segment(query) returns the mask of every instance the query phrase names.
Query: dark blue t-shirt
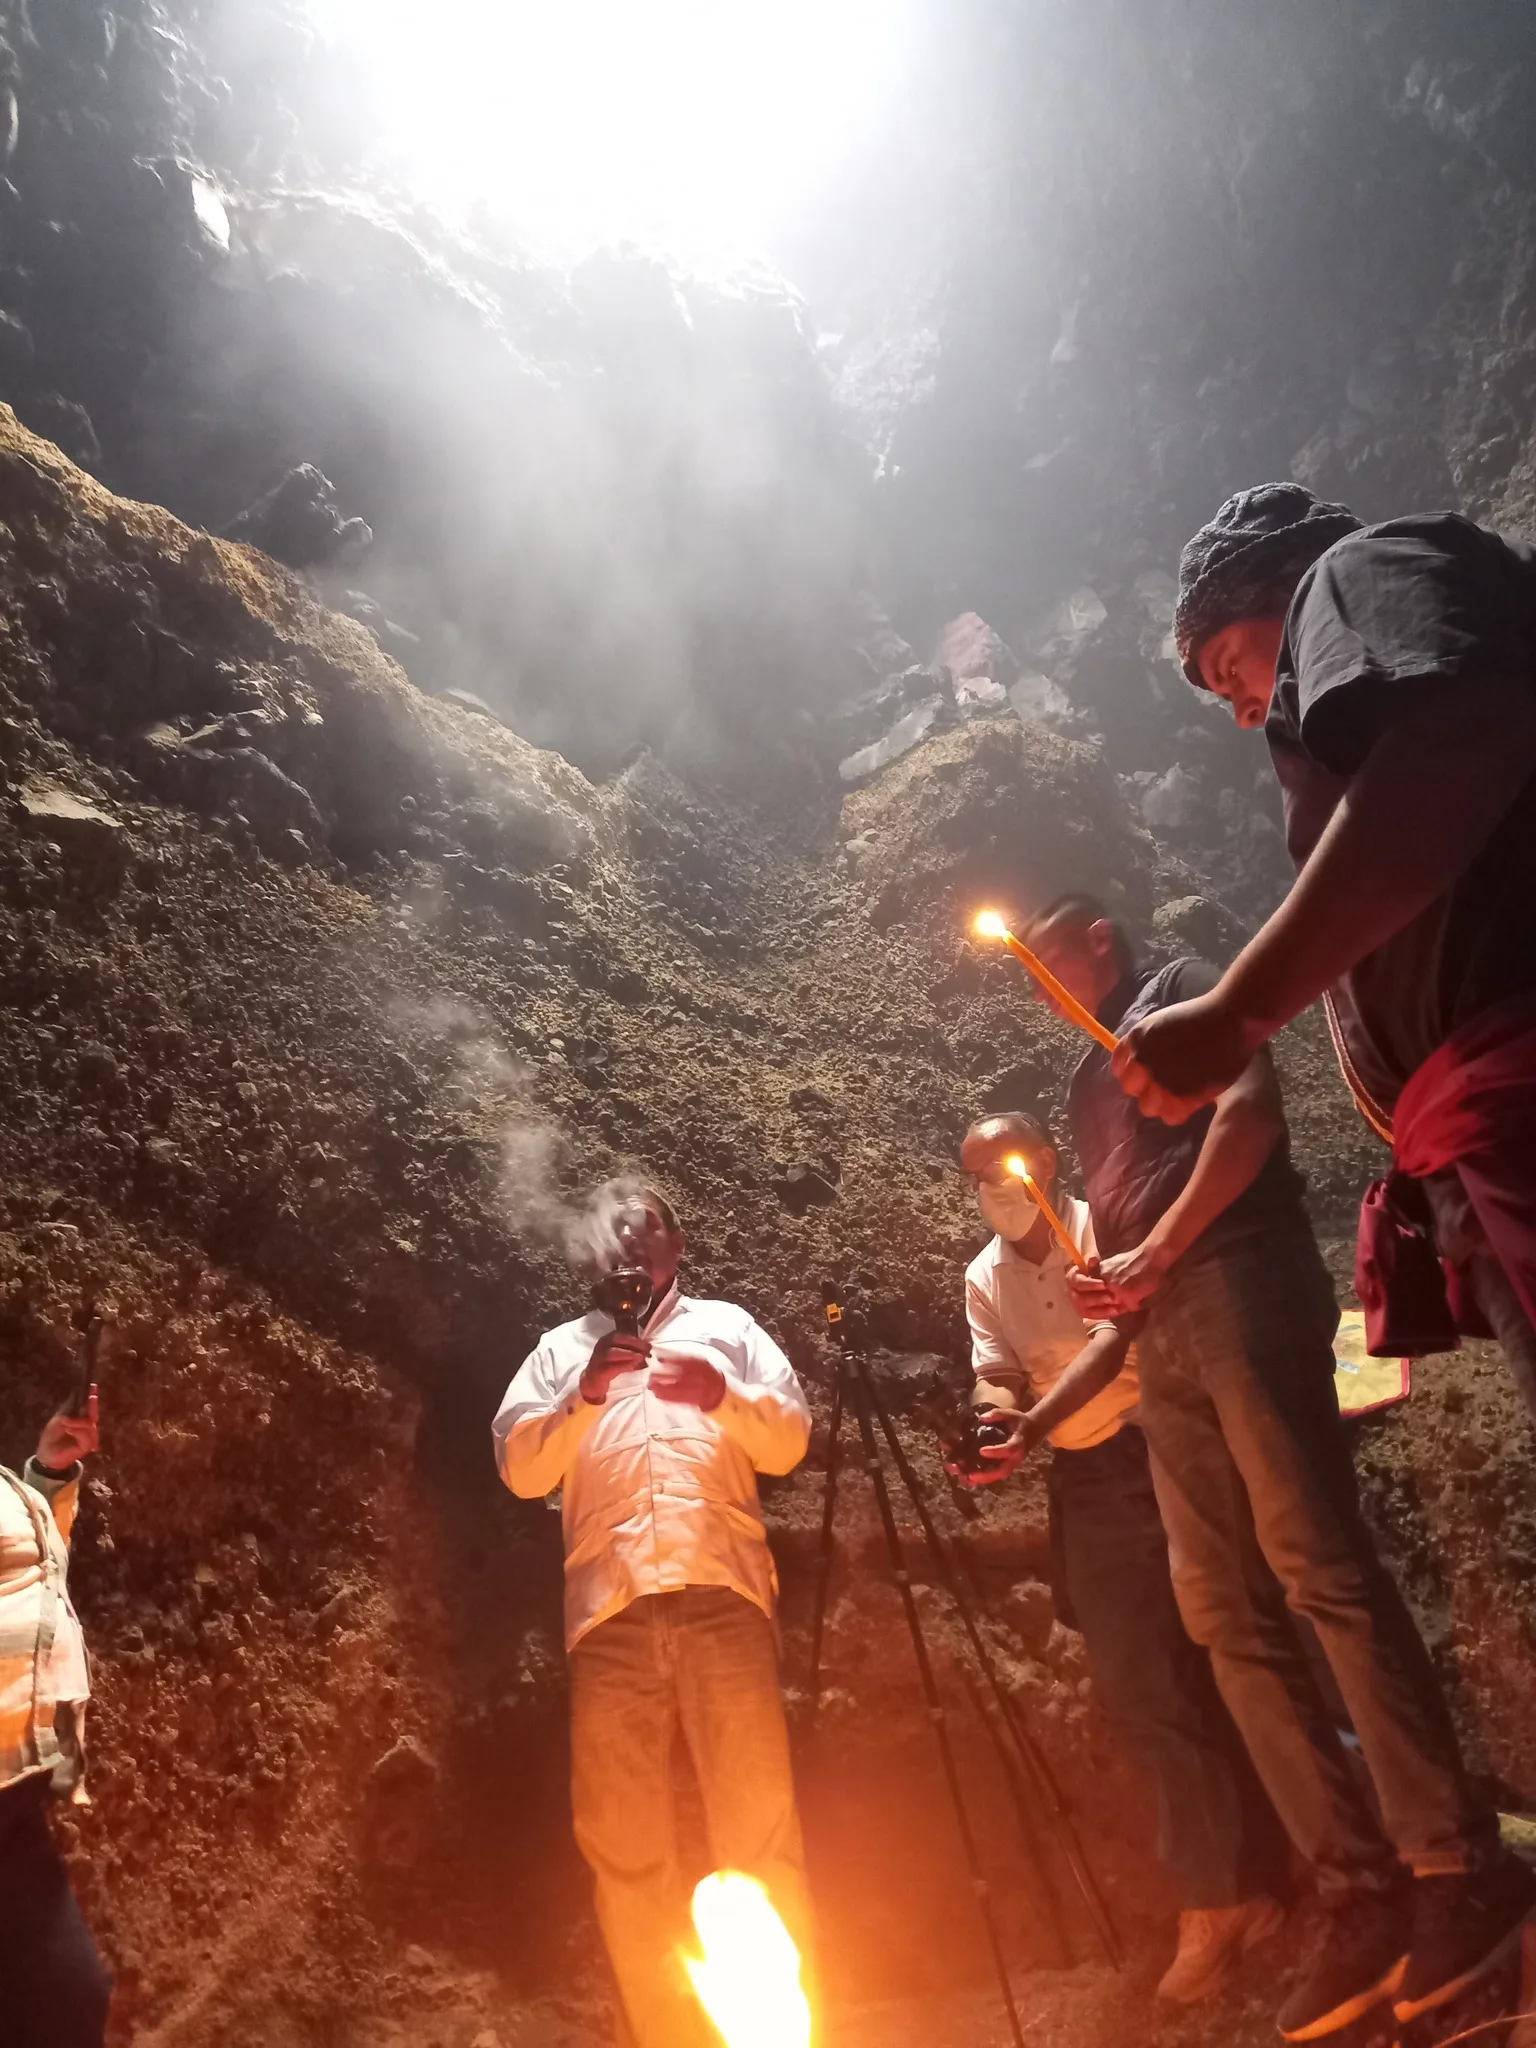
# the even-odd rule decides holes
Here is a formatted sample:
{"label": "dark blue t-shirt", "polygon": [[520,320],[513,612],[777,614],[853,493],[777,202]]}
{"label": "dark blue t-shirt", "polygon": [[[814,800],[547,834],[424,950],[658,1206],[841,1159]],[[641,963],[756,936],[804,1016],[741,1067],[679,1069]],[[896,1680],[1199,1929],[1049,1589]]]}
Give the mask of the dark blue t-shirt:
{"label": "dark blue t-shirt", "polygon": [[[1300,582],[1288,614],[1266,735],[1285,798],[1288,847],[1299,870],[1380,733],[1429,692],[1453,692],[1468,681],[1536,677],[1536,550],[1446,512],[1396,520],[1351,534],[1327,551]],[[1447,892],[1353,969],[1334,993],[1345,1040],[1363,1085],[1388,1110],[1413,1071],[1454,1031],[1494,1003],[1536,991],[1536,778],[1531,779],[1485,845]],[[1459,792],[1448,782],[1444,801],[1454,805]]]}
{"label": "dark blue t-shirt", "polygon": [[[1178,1127],[1145,1116],[1111,1071],[1109,1053],[1095,1044],[1074,1069],[1068,1092],[1069,1122],[1083,1173],[1098,1251],[1106,1257],[1138,1246],[1188,1183],[1215,1112],[1209,1106]],[[1288,1133],[1283,1132],[1254,1181],[1197,1239],[1180,1262],[1200,1260],[1249,1233],[1287,1226],[1309,1228],[1302,1201],[1304,1181],[1291,1162]],[[1128,975],[1100,1008],[1099,1020],[1121,1036],[1145,1016],[1213,989],[1220,976],[1208,963],[1192,958]]]}

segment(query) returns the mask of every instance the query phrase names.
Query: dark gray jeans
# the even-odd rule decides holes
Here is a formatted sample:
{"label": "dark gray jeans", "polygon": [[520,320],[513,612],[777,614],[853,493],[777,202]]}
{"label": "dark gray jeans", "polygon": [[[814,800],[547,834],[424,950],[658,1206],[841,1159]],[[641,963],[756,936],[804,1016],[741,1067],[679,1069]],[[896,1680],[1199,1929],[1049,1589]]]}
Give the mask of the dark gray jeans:
{"label": "dark gray jeans", "polygon": [[1187,1635],[1176,1605],[1145,1438],[1136,1425],[1125,1422],[1111,1438],[1087,1450],[1054,1450],[1047,1478],[1063,1620],[1082,1631],[1097,1692],[1122,1741],[1153,1779],[1157,1800],[1159,1857],[1174,1880],[1180,1909],[1225,1908],[1285,1889],[1287,1859],[1283,1834],[1213,1682],[1208,1657]]}
{"label": "dark gray jeans", "polygon": [[[1219,1686],[1280,1816],[1326,1891],[1391,1883],[1395,1857],[1419,1875],[1460,1871],[1493,1851],[1498,1820],[1469,1787],[1435,1671],[1397,1586],[1382,1564],[1360,1513],[1353,1460],[1336,1405],[1332,1340],[1338,1317],[1332,1287],[1309,1230],[1253,1235],[1173,1272],[1152,1303],[1141,1345],[1142,1423],[1150,1444],[1178,1601],[1191,1637],[1208,1648]],[[1335,1679],[1374,1782],[1390,1847],[1351,1780],[1342,1747],[1274,1587],[1277,1579],[1287,1606],[1311,1623]]]}

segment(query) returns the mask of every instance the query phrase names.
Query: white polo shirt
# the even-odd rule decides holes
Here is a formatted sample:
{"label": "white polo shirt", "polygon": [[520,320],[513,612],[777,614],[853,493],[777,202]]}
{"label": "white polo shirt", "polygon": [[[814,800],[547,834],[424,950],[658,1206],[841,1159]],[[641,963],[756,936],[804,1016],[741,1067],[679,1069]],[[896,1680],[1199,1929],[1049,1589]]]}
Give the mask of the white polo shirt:
{"label": "white polo shirt", "polygon": [[[1022,1393],[1026,1383],[1037,1399],[1049,1392],[1101,1322],[1085,1325],[1067,1289],[1069,1261],[1053,1235],[1044,1259],[1037,1266],[996,1235],[967,1269],[967,1308],[976,1378]],[[1051,1444],[1063,1450],[1083,1450],[1104,1441],[1138,1413],[1139,1387],[1134,1346],[1119,1376],[1049,1435]],[[1087,1203],[1066,1197],[1058,1206],[1062,1221],[1079,1250],[1091,1256],[1095,1248]]]}

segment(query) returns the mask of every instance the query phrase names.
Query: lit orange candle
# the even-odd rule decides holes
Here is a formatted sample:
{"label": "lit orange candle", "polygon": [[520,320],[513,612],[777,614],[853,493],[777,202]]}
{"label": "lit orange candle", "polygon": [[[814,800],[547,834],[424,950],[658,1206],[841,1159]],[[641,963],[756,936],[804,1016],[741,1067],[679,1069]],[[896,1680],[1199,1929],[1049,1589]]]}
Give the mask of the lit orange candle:
{"label": "lit orange candle", "polygon": [[1069,1259],[1082,1271],[1089,1270],[1087,1261],[1071,1239],[1063,1222],[1033,1178],[1022,1155],[1013,1154],[1004,1161],[1007,1171],[1021,1179]]}
{"label": "lit orange candle", "polygon": [[1013,954],[1066,1015],[1109,1051],[1114,1053],[1119,1043],[1118,1038],[1083,1006],[1027,947],[1015,937],[999,914],[985,909],[976,918],[974,928],[979,936],[1002,940]]}

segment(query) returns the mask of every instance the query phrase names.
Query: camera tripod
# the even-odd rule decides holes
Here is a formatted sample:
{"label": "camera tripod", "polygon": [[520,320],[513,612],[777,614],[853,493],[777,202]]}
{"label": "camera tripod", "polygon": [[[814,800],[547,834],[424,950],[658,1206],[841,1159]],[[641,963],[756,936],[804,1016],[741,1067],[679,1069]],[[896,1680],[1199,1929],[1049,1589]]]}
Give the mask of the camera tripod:
{"label": "camera tripod", "polygon": [[875,1423],[917,1516],[936,1579],[954,1605],[994,1709],[990,1711],[973,1677],[968,1680],[971,1696],[997,1752],[1011,1792],[1026,1852],[1036,1872],[1060,1950],[1069,1952],[1061,1899],[1042,1852],[1036,1816],[1041,1816],[1073,1878],[1109,1962],[1119,1968],[1124,1952],[1049,1763],[1021,1720],[979,1628],[953,1558],[933,1518],[923,1483],[899,1440],[889,1409],[875,1382],[863,1345],[855,1340],[835,1287],[823,1288],[825,1316],[837,1361],[807,1687],[812,1722],[820,1704],[821,1660],[842,1449],[842,1423],[845,1405],[854,1413],[865,1470],[871,1480],[894,1581],[901,1597],[925,1704],[931,1720],[971,1882],[1017,2048],[1024,2048],[1019,2016],[949,1732],[891,1500]]}

